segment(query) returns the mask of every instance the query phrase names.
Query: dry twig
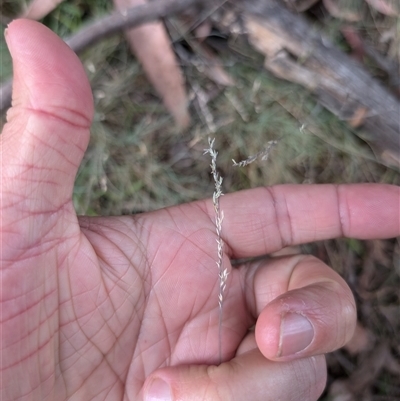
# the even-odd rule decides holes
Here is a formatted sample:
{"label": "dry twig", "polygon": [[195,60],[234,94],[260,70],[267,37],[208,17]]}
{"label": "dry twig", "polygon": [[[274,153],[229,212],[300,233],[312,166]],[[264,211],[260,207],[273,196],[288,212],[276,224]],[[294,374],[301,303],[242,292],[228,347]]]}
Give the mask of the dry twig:
{"label": "dry twig", "polygon": [[[97,19],[64,41],[77,53],[80,52],[107,36],[109,36],[129,27],[134,27],[152,21],[185,11],[190,7],[197,4],[203,4],[205,0],[167,0],[169,1],[150,2],[143,5],[130,8],[123,11],[116,11],[105,17]],[[0,89],[0,112],[9,107],[11,102],[12,82],[10,79],[2,85]]]}

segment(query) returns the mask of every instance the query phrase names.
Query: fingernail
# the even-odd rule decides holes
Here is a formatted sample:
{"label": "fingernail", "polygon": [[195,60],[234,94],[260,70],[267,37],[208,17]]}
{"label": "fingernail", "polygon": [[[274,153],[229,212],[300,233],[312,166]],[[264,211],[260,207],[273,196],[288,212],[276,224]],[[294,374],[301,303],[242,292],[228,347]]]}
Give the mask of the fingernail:
{"label": "fingernail", "polygon": [[172,401],[172,399],[170,387],[167,382],[159,378],[154,378],[150,384],[145,396],[145,401]]}
{"label": "fingernail", "polygon": [[308,319],[302,315],[294,313],[287,313],[283,318],[281,323],[280,340],[279,344],[278,357],[283,356],[287,356],[295,354],[305,349],[311,342],[314,336],[314,331],[313,327]]}

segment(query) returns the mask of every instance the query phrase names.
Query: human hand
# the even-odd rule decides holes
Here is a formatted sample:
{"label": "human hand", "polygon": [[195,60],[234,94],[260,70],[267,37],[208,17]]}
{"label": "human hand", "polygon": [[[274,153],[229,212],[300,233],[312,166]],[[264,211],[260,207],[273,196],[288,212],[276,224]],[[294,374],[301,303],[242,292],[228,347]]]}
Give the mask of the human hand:
{"label": "human hand", "polygon": [[[19,20],[9,24],[7,40],[14,62],[13,105],[1,138],[1,353],[1,400],[142,400],[154,384],[159,397],[169,382],[173,400],[316,400],[322,392],[326,377],[324,354],[343,345],[352,335],[356,319],[354,300],[348,286],[335,272],[313,257],[301,255],[269,259],[233,269],[228,280],[222,331],[222,364],[218,365],[218,285],[213,205],[210,201],[201,201],[140,215],[104,218],[77,217],[71,200],[75,175],[88,143],[93,109],[90,87],[80,62],[70,49],[49,30],[36,22]],[[286,246],[341,236],[353,236],[363,239],[399,236],[399,188],[385,185],[311,186],[290,185],[252,190],[223,196],[221,206],[225,215],[223,233],[225,245],[224,264],[229,267],[230,259],[254,256],[276,251]],[[248,329],[256,322],[255,332]]]}

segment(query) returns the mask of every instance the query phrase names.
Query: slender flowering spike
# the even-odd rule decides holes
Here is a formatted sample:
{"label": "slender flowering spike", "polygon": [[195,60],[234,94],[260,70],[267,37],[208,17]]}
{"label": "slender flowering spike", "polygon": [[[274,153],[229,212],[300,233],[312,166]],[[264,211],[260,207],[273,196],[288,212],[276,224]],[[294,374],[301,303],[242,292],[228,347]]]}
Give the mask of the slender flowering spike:
{"label": "slender flowering spike", "polygon": [[269,160],[268,159],[271,150],[278,142],[277,140],[273,140],[268,142],[266,148],[263,150],[254,155],[250,156],[246,159],[239,162],[237,162],[233,159],[232,158],[233,166],[236,167],[242,167],[246,166],[250,164],[259,158],[263,161]]}
{"label": "slender flowering spike", "polygon": [[[223,178],[219,174],[217,170],[217,159],[218,153],[214,148],[215,137],[214,139],[208,138],[209,147],[204,150],[204,154],[209,154],[211,158],[211,162],[210,165],[214,183],[214,190],[212,198],[215,215],[215,228],[217,236],[216,240],[217,244],[217,258],[216,262],[218,270],[219,286],[218,302],[219,306],[219,359],[222,364],[222,327],[223,313],[224,297],[226,290],[228,277],[229,273],[228,268],[223,266],[223,242],[221,234],[222,230],[222,225],[224,217],[223,213],[220,208],[220,198],[223,194],[222,187]],[[243,161],[237,162],[233,160],[233,166],[238,167],[243,167],[248,165],[260,158],[264,161],[268,159],[271,149],[279,142],[276,140],[268,141],[266,148],[254,155],[249,157]]]}
{"label": "slender flowering spike", "polygon": [[222,343],[221,339],[223,310],[224,296],[227,284],[228,273],[229,275],[228,269],[223,267],[223,241],[221,236],[222,226],[224,215],[220,208],[220,198],[223,194],[222,187],[223,178],[219,174],[217,170],[217,159],[218,153],[214,148],[215,139],[209,139],[209,148],[204,151],[204,154],[209,154],[211,158],[211,173],[213,177],[214,183],[213,203],[215,214],[215,223],[217,238],[216,240],[217,244],[217,260],[216,262],[218,270],[219,284],[219,293],[218,297],[219,309],[219,352],[220,362],[222,362]]}

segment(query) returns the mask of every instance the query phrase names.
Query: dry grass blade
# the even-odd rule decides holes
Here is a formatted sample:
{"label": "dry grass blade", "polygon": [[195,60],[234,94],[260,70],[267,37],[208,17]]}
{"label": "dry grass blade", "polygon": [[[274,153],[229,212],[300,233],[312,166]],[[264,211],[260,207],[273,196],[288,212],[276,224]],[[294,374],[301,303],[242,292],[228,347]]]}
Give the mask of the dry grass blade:
{"label": "dry grass blade", "polygon": [[394,17],[396,17],[400,16],[400,6],[398,0],[365,0],[368,4],[379,12],[386,15]]}
{"label": "dry grass blade", "polygon": [[[183,128],[187,127],[191,121],[188,112],[188,101],[185,89],[183,76],[179,67],[164,25],[160,22],[154,22],[126,31],[126,35],[132,50],[138,58],[143,66],[148,78],[163,100],[164,105],[174,118],[178,127]],[[146,0],[114,0],[114,4],[118,9],[122,10],[132,6],[144,4]]]}

